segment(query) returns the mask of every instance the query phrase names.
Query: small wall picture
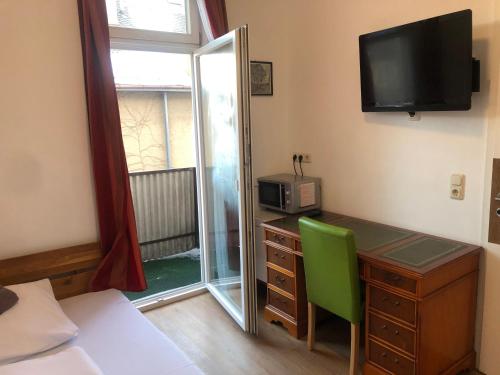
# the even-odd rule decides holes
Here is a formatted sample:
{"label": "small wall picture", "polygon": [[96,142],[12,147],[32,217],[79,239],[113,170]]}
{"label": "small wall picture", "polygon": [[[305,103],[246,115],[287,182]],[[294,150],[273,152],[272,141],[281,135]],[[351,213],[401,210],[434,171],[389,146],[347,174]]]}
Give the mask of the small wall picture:
{"label": "small wall picture", "polygon": [[273,96],[273,79],[272,62],[255,61],[251,61],[251,96]]}

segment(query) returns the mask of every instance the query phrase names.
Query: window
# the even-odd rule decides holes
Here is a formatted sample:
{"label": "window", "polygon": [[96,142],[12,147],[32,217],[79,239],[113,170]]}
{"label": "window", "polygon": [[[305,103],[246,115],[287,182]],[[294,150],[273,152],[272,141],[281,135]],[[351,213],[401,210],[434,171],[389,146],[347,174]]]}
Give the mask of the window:
{"label": "window", "polygon": [[156,300],[159,295],[178,293],[179,288],[188,288],[202,281],[199,241],[195,147],[192,101],[192,52],[199,47],[198,18],[195,0],[106,0],[111,40],[111,58],[118,100],[123,139],[129,173],[138,236],[148,289],[143,292],[126,294],[130,299],[142,301]]}
{"label": "window", "polygon": [[124,143],[129,172],[140,172],[190,167],[195,167],[193,114],[191,96],[192,83],[191,70],[191,52],[198,47],[199,43],[197,7],[194,0],[106,0],[112,48],[111,56],[119,105]]}
{"label": "window", "polygon": [[147,1],[141,0],[107,0],[108,21],[111,26],[116,26],[139,29],[186,34],[188,32],[187,23],[187,9],[185,0],[151,0]]}
{"label": "window", "polygon": [[182,43],[199,44],[199,17],[193,0],[106,0],[108,18],[108,22],[110,26],[110,34],[112,38],[144,40],[177,43]]}
{"label": "window", "polygon": [[143,51],[121,50],[112,50],[111,55],[118,97],[124,144],[129,172],[139,172],[178,168],[195,167],[193,143],[194,135],[191,90],[191,55]]}

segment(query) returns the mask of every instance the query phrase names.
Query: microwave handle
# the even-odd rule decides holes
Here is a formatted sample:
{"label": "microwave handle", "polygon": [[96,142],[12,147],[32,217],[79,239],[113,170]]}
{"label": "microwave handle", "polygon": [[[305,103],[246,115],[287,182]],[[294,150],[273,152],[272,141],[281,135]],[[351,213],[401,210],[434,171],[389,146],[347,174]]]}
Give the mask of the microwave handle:
{"label": "microwave handle", "polygon": [[286,208],[285,198],[283,194],[285,189],[285,186],[282,184],[280,184],[280,205],[282,210],[285,210]]}

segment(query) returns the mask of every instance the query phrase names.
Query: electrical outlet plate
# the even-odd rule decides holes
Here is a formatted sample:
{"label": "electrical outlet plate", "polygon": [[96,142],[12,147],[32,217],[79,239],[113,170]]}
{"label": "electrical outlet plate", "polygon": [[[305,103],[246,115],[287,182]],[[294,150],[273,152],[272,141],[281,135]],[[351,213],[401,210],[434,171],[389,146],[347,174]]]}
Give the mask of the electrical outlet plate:
{"label": "electrical outlet plate", "polygon": [[409,116],[408,121],[421,121],[421,114],[418,112],[414,114]]}
{"label": "electrical outlet plate", "polygon": [[[302,163],[310,163],[312,162],[311,158],[311,154],[307,153],[299,152],[293,152],[292,155],[293,158],[293,155],[297,155],[298,158],[301,154],[303,157]],[[298,159],[297,160],[298,162]]]}
{"label": "electrical outlet plate", "polygon": [[450,183],[450,197],[453,199],[462,200],[464,199],[465,189],[465,175],[461,174],[454,174],[451,176]]}

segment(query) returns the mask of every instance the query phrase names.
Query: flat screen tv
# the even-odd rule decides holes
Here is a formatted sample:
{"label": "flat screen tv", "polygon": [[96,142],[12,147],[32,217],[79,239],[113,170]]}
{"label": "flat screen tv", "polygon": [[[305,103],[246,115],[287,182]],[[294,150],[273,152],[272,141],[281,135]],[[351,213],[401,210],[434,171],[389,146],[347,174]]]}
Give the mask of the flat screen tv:
{"label": "flat screen tv", "polygon": [[471,106],[473,68],[472,47],[472,10],[465,10],[359,36],[362,112],[402,111],[412,113],[419,111],[436,111],[469,110]]}

